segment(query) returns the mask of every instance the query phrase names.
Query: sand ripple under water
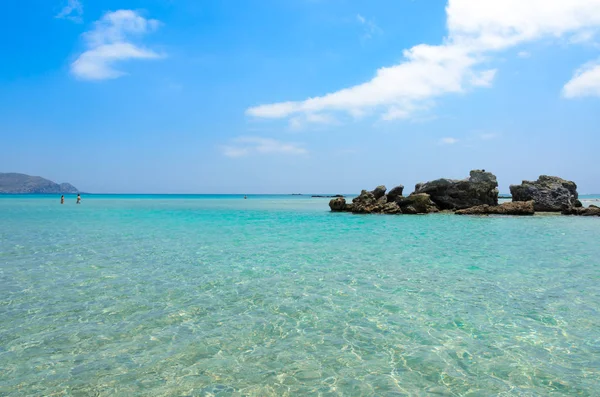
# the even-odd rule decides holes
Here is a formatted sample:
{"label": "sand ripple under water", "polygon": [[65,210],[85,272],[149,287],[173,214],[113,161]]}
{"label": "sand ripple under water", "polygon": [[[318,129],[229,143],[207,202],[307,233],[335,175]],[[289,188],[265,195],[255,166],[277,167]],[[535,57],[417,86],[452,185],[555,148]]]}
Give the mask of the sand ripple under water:
{"label": "sand ripple under water", "polygon": [[600,219],[556,216],[489,218],[446,216],[358,216],[328,213],[326,200],[253,196],[249,200],[206,198],[84,198],[82,206],[60,205],[50,198],[0,198],[0,396],[303,396],[432,396],[598,396],[600,384]]}

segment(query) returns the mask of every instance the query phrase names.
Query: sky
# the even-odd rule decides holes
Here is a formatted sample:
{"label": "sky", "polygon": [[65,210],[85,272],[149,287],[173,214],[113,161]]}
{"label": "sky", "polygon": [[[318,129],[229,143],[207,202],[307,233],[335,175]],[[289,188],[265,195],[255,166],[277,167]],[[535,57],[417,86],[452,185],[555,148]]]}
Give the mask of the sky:
{"label": "sky", "polygon": [[600,193],[598,154],[600,147],[600,0],[370,0],[214,0],[5,0],[0,19],[0,172],[20,172],[74,185],[83,191],[106,193],[357,193],[362,189],[403,184],[409,194],[416,183],[442,177],[464,179],[471,169],[484,169],[497,175],[501,192],[508,192],[508,186],[546,174],[576,181],[580,194]]}

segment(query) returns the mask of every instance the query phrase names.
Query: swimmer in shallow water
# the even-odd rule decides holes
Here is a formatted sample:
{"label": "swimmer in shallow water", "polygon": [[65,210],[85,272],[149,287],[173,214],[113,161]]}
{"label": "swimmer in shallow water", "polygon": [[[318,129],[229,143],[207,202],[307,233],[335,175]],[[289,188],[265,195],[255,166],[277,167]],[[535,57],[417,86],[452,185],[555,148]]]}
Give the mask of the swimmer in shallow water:
{"label": "swimmer in shallow water", "polygon": [[60,203],[63,204],[64,204],[64,195],[61,195],[61,198]]}
{"label": "swimmer in shallow water", "polygon": [[81,202],[81,198],[79,193],[77,196],[77,199],[76,204],[80,204]]}

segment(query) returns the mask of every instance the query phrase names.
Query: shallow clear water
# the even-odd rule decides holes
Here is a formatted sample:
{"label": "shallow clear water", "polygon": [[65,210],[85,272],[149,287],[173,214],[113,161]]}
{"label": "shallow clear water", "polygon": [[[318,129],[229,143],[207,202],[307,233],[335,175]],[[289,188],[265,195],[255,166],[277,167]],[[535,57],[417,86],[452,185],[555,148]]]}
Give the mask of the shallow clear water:
{"label": "shallow clear water", "polygon": [[79,207],[70,196],[62,207],[55,197],[15,197],[0,197],[0,396],[77,396],[288,395],[459,396],[511,395],[522,396],[599,395],[600,379],[600,219],[548,215],[531,217],[385,216],[358,216],[328,213],[327,200],[298,197],[165,197],[113,196],[84,197]]}

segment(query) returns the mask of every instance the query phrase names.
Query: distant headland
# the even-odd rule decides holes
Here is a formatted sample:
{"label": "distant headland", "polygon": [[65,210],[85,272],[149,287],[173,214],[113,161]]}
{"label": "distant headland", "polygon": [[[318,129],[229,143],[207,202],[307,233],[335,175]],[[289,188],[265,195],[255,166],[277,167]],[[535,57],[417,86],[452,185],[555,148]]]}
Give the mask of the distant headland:
{"label": "distant headland", "polygon": [[76,187],[68,183],[63,183],[59,184],[44,178],[37,176],[33,176],[17,173],[0,173],[0,194],[71,194],[80,192]]}

